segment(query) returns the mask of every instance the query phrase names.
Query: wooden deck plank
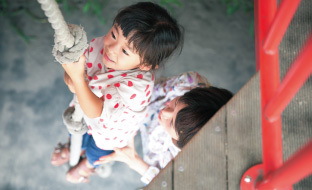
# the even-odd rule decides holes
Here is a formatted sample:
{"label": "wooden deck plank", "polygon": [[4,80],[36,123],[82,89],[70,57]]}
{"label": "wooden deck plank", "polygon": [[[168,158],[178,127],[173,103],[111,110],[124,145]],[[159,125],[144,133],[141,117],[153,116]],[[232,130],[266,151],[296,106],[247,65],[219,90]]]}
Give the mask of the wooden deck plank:
{"label": "wooden deck plank", "polygon": [[226,124],[225,122],[226,110],[225,106],[219,111],[218,115],[213,117],[194,137],[183,149],[181,153],[177,156],[174,162],[174,189],[179,190],[188,190],[192,189],[201,190],[214,189],[223,190],[227,189],[226,172],[225,138],[226,134]]}
{"label": "wooden deck plank", "polygon": [[238,190],[239,188],[241,178],[244,173],[251,167],[262,162],[262,149],[261,126],[261,116],[260,93],[259,75],[257,72],[246,84],[232,99],[227,105],[227,136],[228,166],[228,170],[229,190]]}

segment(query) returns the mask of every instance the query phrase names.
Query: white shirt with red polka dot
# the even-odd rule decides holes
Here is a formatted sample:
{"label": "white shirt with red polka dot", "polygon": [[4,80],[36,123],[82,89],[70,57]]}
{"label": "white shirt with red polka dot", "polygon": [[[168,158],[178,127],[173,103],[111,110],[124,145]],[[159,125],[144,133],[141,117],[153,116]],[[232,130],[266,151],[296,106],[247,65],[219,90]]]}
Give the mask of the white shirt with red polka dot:
{"label": "white shirt with red polka dot", "polygon": [[136,133],[139,128],[139,124],[146,114],[146,108],[150,101],[150,99],[154,85],[154,75],[152,72],[142,71],[138,69],[128,70],[115,70],[107,68],[102,62],[103,50],[103,44],[104,36],[92,40],[88,49],[85,53],[86,59],[86,78],[89,82],[89,87],[94,94],[104,100],[102,113],[100,117],[92,119],[85,116],[83,116],[89,128],[88,134],[92,134],[96,144],[100,149],[109,150],[116,148],[121,148],[127,145],[129,139],[131,139]]}

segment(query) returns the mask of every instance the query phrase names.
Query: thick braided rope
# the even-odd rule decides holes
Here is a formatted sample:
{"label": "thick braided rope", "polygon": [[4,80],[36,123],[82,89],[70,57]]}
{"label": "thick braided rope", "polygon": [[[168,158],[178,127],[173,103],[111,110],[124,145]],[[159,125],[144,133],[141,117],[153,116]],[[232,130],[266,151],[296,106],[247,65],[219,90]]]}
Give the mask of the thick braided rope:
{"label": "thick braided rope", "polygon": [[37,0],[41,5],[42,10],[44,11],[55,32],[54,40],[55,44],[52,52],[56,60],[57,61],[62,64],[75,62],[79,60],[79,58],[84,52],[88,46],[86,33],[81,26],[73,25],[75,24],[67,24],[64,19],[60,10],[57,3],[53,0]]}
{"label": "thick braided rope", "polygon": [[62,14],[59,9],[58,4],[54,1],[56,0],[38,0],[38,1],[41,5],[41,7],[45,14],[48,18],[48,21],[51,23],[52,27],[55,31],[55,37],[67,48],[71,48],[74,44],[74,38],[71,34],[65,21]]}
{"label": "thick braided rope", "polygon": [[69,133],[74,135],[77,134],[78,136],[78,134],[82,135],[87,132],[88,128],[83,118],[83,112],[79,104],[78,103],[78,99],[76,95],[75,94],[73,99],[75,103],[75,105],[74,107],[70,107],[65,110],[63,114],[63,121],[66,126]]}
{"label": "thick braided rope", "polygon": [[[79,60],[79,58],[84,52],[87,47],[88,47],[86,34],[82,27],[75,25],[67,25],[57,4],[54,0],[37,0],[41,5],[41,7],[47,17],[53,28],[55,32],[54,40],[55,44],[52,52],[55,58],[58,62],[62,64],[67,63],[72,63]],[[63,115],[63,120],[68,130],[72,135],[71,139],[70,154],[70,166],[75,166],[79,161],[81,150],[82,139],[82,135],[88,130],[82,116],[82,111],[79,105],[75,107],[76,108],[72,107],[66,110]]]}

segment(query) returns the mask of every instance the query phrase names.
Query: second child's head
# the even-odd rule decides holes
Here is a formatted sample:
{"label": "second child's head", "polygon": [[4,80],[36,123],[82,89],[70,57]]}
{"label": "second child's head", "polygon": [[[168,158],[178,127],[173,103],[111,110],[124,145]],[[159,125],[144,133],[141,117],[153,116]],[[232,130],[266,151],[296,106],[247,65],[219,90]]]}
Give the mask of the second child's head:
{"label": "second child's head", "polygon": [[216,112],[232,98],[233,94],[229,91],[224,89],[211,86],[207,88],[195,88],[186,93],[182,96],[177,97],[172,100],[168,103],[164,109],[160,110],[159,115],[159,122],[164,128],[172,138],[176,145],[181,148],[190,141],[190,140],[213,116]]}
{"label": "second child's head", "polygon": [[179,49],[181,50],[183,45],[183,32],[175,19],[171,17],[165,9],[151,2],[141,2],[122,9],[116,16],[111,29],[105,37],[104,41],[103,62],[107,67],[118,70],[128,70],[138,68],[142,70],[148,70],[155,69],[162,66],[166,59],[170,57],[175,51]]}

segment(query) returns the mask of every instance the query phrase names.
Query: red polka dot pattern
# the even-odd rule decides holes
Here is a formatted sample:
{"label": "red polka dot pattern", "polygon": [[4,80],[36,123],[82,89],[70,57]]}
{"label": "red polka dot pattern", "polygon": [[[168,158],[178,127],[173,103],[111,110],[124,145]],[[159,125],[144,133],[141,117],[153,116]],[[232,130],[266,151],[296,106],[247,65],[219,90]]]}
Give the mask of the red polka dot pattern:
{"label": "red polka dot pattern", "polygon": [[112,98],[111,94],[107,94],[106,97],[107,99],[111,99]]}
{"label": "red polka dot pattern", "polygon": [[147,97],[150,93],[150,92],[149,90],[146,95]]}
{"label": "red polka dot pattern", "polygon": [[147,85],[145,91],[146,93],[147,89],[148,91],[149,85]]}
{"label": "red polka dot pattern", "polygon": [[102,69],[102,64],[100,63],[98,63],[98,68],[101,69]]}
{"label": "red polka dot pattern", "polygon": [[90,63],[87,63],[87,67],[90,68],[92,67],[92,63],[88,62]]}
{"label": "red polka dot pattern", "polygon": [[134,95],[131,95],[130,99],[134,99],[136,96],[136,94],[132,94]]}
{"label": "red polka dot pattern", "polygon": [[141,74],[140,74],[136,76],[138,77],[137,78],[143,79],[143,75]]}

